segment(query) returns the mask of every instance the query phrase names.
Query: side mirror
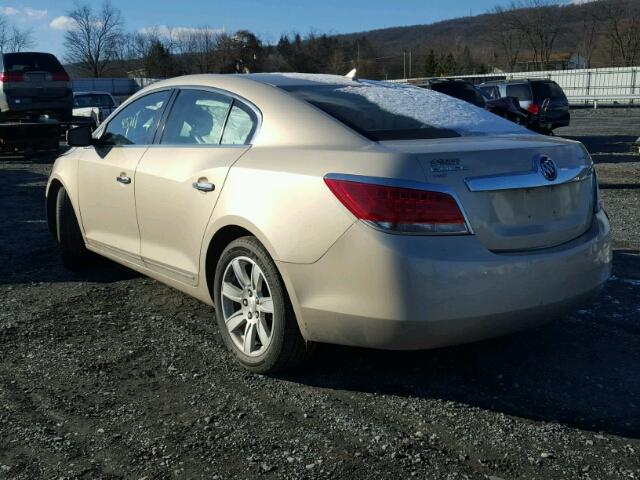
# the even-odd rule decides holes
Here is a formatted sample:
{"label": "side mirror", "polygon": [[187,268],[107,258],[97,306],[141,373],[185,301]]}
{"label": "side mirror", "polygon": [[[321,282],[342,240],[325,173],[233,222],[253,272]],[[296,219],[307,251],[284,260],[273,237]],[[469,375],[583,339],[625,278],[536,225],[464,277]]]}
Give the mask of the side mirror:
{"label": "side mirror", "polygon": [[80,147],[89,146],[93,143],[91,126],[87,125],[82,125],[84,126],[75,127],[68,130],[66,136],[67,140],[67,144],[72,147]]}

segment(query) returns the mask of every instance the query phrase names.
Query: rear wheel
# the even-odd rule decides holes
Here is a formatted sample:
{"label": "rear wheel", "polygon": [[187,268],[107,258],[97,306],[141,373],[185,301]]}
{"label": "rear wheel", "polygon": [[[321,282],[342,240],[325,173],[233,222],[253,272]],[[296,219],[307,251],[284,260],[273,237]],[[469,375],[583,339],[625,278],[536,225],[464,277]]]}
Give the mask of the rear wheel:
{"label": "rear wheel", "polygon": [[73,269],[77,269],[86,265],[90,254],[86,248],[72,204],[65,189],[62,186],[58,191],[56,201],[56,237],[63,263],[68,268]]}
{"label": "rear wheel", "polygon": [[217,266],[214,283],[217,321],[222,336],[226,345],[233,353],[241,365],[251,371],[258,373],[269,373],[291,368],[301,363],[307,356],[308,346],[302,337],[282,280],[276,266],[266,250],[258,240],[253,237],[243,237],[230,243],[223,252]]}

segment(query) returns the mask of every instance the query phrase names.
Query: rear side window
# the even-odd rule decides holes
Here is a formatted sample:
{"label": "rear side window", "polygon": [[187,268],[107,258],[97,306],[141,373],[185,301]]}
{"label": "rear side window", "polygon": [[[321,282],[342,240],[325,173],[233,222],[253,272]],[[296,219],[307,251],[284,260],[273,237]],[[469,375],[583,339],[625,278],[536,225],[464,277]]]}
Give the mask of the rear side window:
{"label": "rear side window", "polygon": [[517,97],[521,101],[531,101],[532,99],[531,90],[528,84],[508,84],[506,87],[506,96]]}
{"label": "rear side window", "polygon": [[232,103],[232,99],[224,95],[212,92],[199,90],[181,90],[173,106],[166,122],[161,142],[162,144],[181,145],[187,144],[196,145],[219,145],[224,126]]}
{"label": "rear side window", "polygon": [[482,87],[478,87],[481,92],[483,93],[489,98],[493,99],[500,98],[500,96],[498,88],[494,86],[486,86]]}
{"label": "rear side window", "polygon": [[108,95],[104,94],[88,94],[84,95],[76,95],[74,98],[74,108],[99,107],[113,107],[114,105],[112,98]]}
{"label": "rear side window", "polygon": [[565,95],[562,89],[554,82],[535,82],[532,84],[535,95],[537,100],[543,100],[548,98],[554,100],[560,100],[566,102],[567,100]]}
{"label": "rear side window", "polygon": [[108,124],[102,138],[102,144],[115,146],[120,145],[146,145],[151,144],[162,113],[170,96],[170,90],[152,93],[144,96],[134,101],[122,109]]}
{"label": "rear side window", "polygon": [[10,53],[4,55],[3,61],[5,73],[12,72],[46,72],[50,73],[63,72],[64,69],[56,57],[50,54],[38,53]]}
{"label": "rear side window", "polygon": [[228,145],[241,145],[246,144],[250,141],[257,127],[257,118],[255,113],[250,108],[238,101],[234,100],[233,106],[228,117],[222,138],[221,144]]}

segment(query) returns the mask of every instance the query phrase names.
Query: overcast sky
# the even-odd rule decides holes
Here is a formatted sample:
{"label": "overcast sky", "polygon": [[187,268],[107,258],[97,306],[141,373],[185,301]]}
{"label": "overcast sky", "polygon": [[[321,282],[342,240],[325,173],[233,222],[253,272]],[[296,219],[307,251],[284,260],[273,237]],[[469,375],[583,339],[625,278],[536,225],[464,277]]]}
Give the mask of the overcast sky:
{"label": "overcast sky", "polygon": [[[295,31],[306,33],[312,30],[322,33],[344,33],[393,26],[423,24],[451,18],[484,13],[497,4],[507,4],[506,0],[184,0],[176,1],[112,0],[112,4],[121,9],[128,30],[139,30],[147,28],[168,26],[173,28],[203,26],[230,31],[248,29],[256,33],[267,42],[276,42],[280,34]],[[73,7],[76,0],[0,0],[0,11],[14,23],[32,29],[36,43],[33,49],[63,55],[62,41],[65,28],[68,24],[64,15]],[[92,4],[99,5],[100,1],[92,0]]]}

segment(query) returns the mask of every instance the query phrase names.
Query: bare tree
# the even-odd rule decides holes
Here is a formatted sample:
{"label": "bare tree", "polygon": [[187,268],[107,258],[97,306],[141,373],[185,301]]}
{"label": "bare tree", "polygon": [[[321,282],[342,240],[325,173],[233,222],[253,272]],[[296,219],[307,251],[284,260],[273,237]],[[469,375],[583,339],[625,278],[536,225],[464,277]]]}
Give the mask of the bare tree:
{"label": "bare tree", "polygon": [[503,7],[497,6],[491,11],[494,15],[490,33],[490,40],[495,49],[500,51],[506,67],[508,71],[513,71],[520,57],[523,43],[522,36],[520,32],[516,29],[511,20],[510,15]]}
{"label": "bare tree", "polygon": [[635,0],[611,0],[604,2],[599,2],[600,10],[602,17],[606,23],[605,35],[609,42],[615,60],[620,60],[623,66],[632,66],[640,57],[640,4]]}
{"label": "bare tree", "polygon": [[122,31],[123,21],[120,10],[112,6],[110,2],[106,0],[96,12],[90,4],[79,5],[67,14],[72,20],[71,28],[65,34],[64,44],[66,52],[65,60],[71,63],[78,63],[83,71],[95,77],[102,77],[109,68],[109,63],[117,58],[123,35]]}
{"label": "bare tree", "polygon": [[562,25],[562,17],[558,0],[514,0],[505,11],[505,27],[512,29],[522,35],[533,54],[532,62],[544,65],[549,63],[557,39],[561,31]]}
{"label": "bare tree", "polygon": [[33,35],[31,30],[25,29],[21,29],[13,25],[10,25],[6,17],[0,15],[0,52],[18,52],[32,46],[33,44]]}
{"label": "bare tree", "polygon": [[576,43],[575,46],[576,50],[584,59],[586,68],[590,68],[595,51],[598,46],[599,34],[598,30],[599,22],[598,15],[590,5],[584,5],[583,7],[582,22],[579,29],[576,33],[575,38]]}

